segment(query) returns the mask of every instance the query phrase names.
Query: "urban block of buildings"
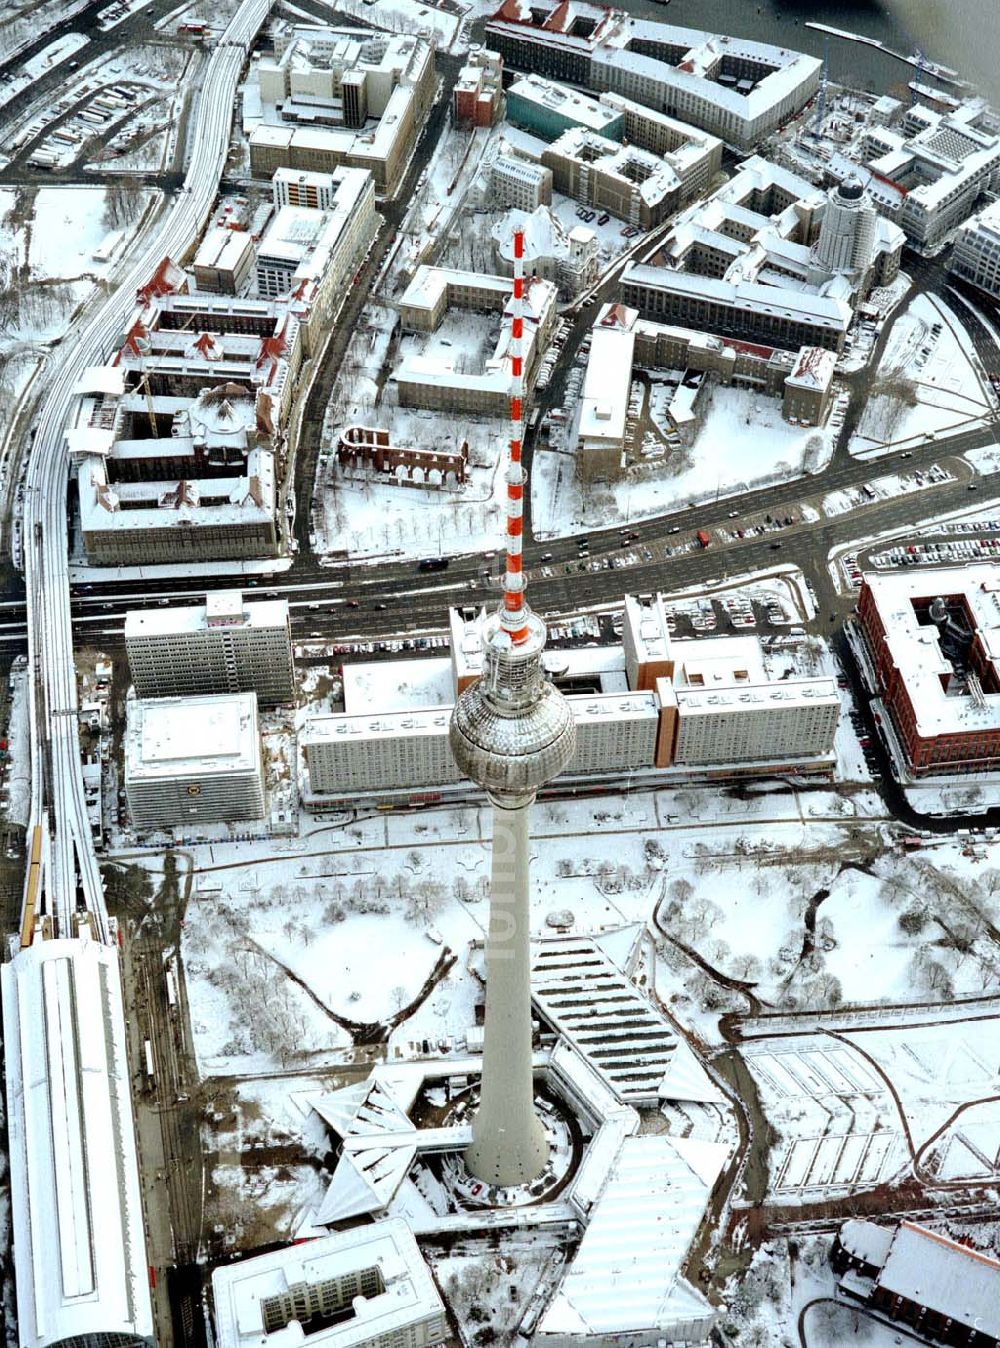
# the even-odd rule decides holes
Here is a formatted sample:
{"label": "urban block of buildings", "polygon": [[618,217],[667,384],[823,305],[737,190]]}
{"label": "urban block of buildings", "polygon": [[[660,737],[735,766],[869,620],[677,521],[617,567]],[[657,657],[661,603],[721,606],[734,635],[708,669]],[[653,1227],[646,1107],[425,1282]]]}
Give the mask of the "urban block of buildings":
{"label": "urban block of buildings", "polygon": [[712,197],[689,208],[675,223],[665,241],[640,262],[628,263],[622,275],[622,299],[649,319],[707,330],[734,339],[792,349],[806,344],[842,351],[857,305],[874,286],[889,286],[898,274],[905,238],[901,229],[878,215],[857,178],[848,178],[825,195],[794,173],[753,155]]}
{"label": "urban block of buildings", "polygon": [[977,287],[993,298],[1000,297],[1000,204],[994,203],[960,226],[949,264],[950,271],[957,277]]}
{"label": "urban block of buildings", "polygon": [[[834,679],[798,675],[786,660],[768,658],[757,637],[674,639],[659,596],[645,602],[626,595],[622,645],[553,653],[551,678],[568,696],[576,727],[576,751],[561,781],[571,783],[672,768],[674,775],[740,776],[780,771],[830,772],[840,704]],[[453,699],[479,677],[482,665],[481,616],[451,611],[451,660],[423,661],[411,680],[397,664],[369,676],[368,667],[345,667],[345,712],[308,718],[298,737],[304,775],[303,798],[312,809],[366,795],[380,801],[450,798],[468,792],[449,751],[448,724]]]}
{"label": "urban block of buildings", "polygon": [[[448,338],[421,342],[417,349],[405,352],[392,374],[401,405],[495,416],[507,414],[510,394],[513,306],[509,281],[503,277],[420,265],[398,303],[402,333],[420,334],[427,339],[438,330],[449,311],[468,311],[500,316],[499,334],[493,351],[484,353],[482,370],[467,370],[470,359],[456,331],[457,345]],[[524,388],[530,394],[540,360],[556,322],[557,287],[542,278],[529,278],[524,287],[522,352],[524,363]],[[464,331],[464,346],[468,347],[468,334]]]}
{"label": "urban block of buildings", "polygon": [[620,303],[603,306],[593,327],[578,416],[572,428],[575,438],[577,471],[583,481],[612,481],[624,471],[628,449],[629,402],[634,368],[683,371],[680,382],[665,412],[671,429],[685,443],[692,442],[700,424],[701,400],[708,388],[707,375],[723,384],[751,387],[781,398],[784,418],[807,426],[824,423],[832,401],[836,360],[834,353],[820,347],[802,347],[796,353],[640,320],[637,311]]}
{"label": "urban block of buildings", "polygon": [[599,274],[599,247],[596,232],[581,223],[567,230],[556,215],[543,204],[529,213],[515,208],[508,211],[492,229],[494,255],[498,271],[506,275],[513,272],[513,234],[516,229],[522,230],[525,266],[532,275],[551,282],[571,298],[595,283]]}
{"label": "urban block of buildings", "polygon": [[898,764],[915,778],[944,774],[992,772],[1000,768],[1000,582],[995,565],[972,565],[921,573],[866,574],[858,597],[857,628],[869,680],[879,694],[883,733],[890,736]]}
{"label": "urban block of buildings", "polygon": [[126,798],[134,829],[141,832],[219,822],[244,821],[262,818],[265,811],[264,772],[255,693],[242,693],[142,699],[128,698],[124,749]]}
{"label": "urban block of buildings", "polygon": [[246,601],[239,590],[209,591],[204,605],[132,610],[125,614],[125,642],[131,680],[137,696],[143,699],[213,694],[254,692],[260,706],[295,702],[295,679],[288,605],[286,600]]}
{"label": "urban block of buildings", "polygon": [[[906,109],[894,125],[869,125],[861,146],[867,190],[873,204],[885,216],[897,224],[916,248],[934,249],[964,220],[973,213],[981,196],[1000,187],[1000,118],[982,99],[972,99],[951,110],[941,111],[918,104]],[[836,155],[829,163],[830,174],[843,177],[856,175],[858,168],[848,158]]]}
{"label": "urban block of buildings", "polygon": [[868,1305],[933,1342],[973,1348],[996,1348],[1000,1342],[1000,1261],[909,1220],[888,1227],[864,1220],[849,1220],[840,1228],[831,1257],[834,1268],[841,1274],[839,1288],[845,1296]]}
{"label": "urban block of buildings", "polygon": [[317,1348],[430,1348],[450,1335],[447,1317],[432,1277],[407,1223],[397,1217],[327,1236],[215,1268],[212,1278],[217,1348],[287,1348],[307,1342]]}
{"label": "urban block of buildings", "polygon": [[452,101],[453,120],[457,126],[490,127],[499,119],[504,103],[502,79],[503,63],[499,54],[482,48],[471,49],[467,61],[460,71],[453,90]]}
{"label": "urban block of buildings", "polygon": [[703,128],[728,143],[747,149],[780,127],[811,99],[819,88],[821,62],[813,57],[765,43],[649,21],[581,0],[571,5],[548,0],[528,6],[517,0],[506,0],[486,25],[487,42],[501,54],[506,66],[598,92],[614,92]]}
{"label": "urban block of buildings", "polygon": [[[550,80],[531,75],[513,85],[508,96],[508,119],[528,132],[508,137],[515,156],[551,172],[553,189],[642,229],[650,229],[707,189],[721,167],[722,141],[706,132],[615,93],[592,100]],[[529,207],[525,201],[510,201],[527,209],[541,203],[541,197]],[[496,183],[505,186],[502,169]]]}
{"label": "urban block of buildings", "polygon": [[244,110],[244,126],[249,132],[251,173],[257,177],[270,177],[279,168],[330,173],[340,166],[369,170],[380,196],[396,193],[436,92],[434,49],[422,38],[357,29],[280,23],[274,25],[274,55],[257,61],[255,91],[259,108],[250,99]]}

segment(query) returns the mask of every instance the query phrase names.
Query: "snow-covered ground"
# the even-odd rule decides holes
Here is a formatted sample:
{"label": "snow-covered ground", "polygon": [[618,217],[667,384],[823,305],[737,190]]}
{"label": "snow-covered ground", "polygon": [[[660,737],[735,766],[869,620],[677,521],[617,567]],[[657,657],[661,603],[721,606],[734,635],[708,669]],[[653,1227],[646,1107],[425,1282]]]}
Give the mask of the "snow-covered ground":
{"label": "snow-covered ground", "polygon": [[650,518],[701,500],[723,498],[778,481],[785,481],[823,469],[832,450],[828,435],[821,430],[790,425],[781,418],[780,402],[749,390],[717,386],[710,391],[711,401],[692,447],[670,450],[663,464],[631,470],[622,481],[607,486],[587,487],[577,477],[574,453],[535,449],[532,478],[532,521],[536,538],[564,537],[580,527],[607,527],[614,523]]}
{"label": "snow-covered ground", "polygon": [[339,15],[346,15],[394,33],[433,33],[439,49],[461,52],[465,44],[455,43],[460,31],[461,16],[446,12],[429,3],[422,3],[418,0],[337,0],[336,6],[330,6]]}
{"label": "snow-covered ground", "polygon": [[994,395],[982,373],[970,339],[958,314],[936,296],[923,293],[914,298],[892,328],[877,370],[874,393],[868,398],[856,432],[849,445],[849,452],[860,458],[876,457],[921,441],[930,435],[971,429],[981,423],[994,407]]}

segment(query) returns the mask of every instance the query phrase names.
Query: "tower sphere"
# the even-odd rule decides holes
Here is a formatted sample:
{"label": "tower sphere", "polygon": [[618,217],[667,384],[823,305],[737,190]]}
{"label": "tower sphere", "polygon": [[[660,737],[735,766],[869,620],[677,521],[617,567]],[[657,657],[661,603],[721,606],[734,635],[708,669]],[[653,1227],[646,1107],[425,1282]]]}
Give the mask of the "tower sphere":
{"label": "tower sphere", "polygon": [[481,679],[462,694],[454,709],[449,732],[453,756],[462,772],[485,789],[497,804],[510,806],[533,797],[539,787],[565,769],[575,751],[575,726],[568,702],[545,677],[541,659],[545,636],[544,623],[527,609],[529,635],[521,645],[515,646],[503,628],[499,613],[487,620],[484,632],[485,667]]}

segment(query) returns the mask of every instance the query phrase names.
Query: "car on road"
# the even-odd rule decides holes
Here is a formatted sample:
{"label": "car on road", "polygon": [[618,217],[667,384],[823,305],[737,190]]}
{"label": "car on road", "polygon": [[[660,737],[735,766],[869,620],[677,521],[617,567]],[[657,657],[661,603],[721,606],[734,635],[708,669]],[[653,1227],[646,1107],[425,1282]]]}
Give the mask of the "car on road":
{"label": "car on road", "polygon": [[553,554],[550,552],[542,554],[540,561],[543,563],[550,562],[553,558]]}
{"label": "car on road", "polygon": [[771,550],[777,550],[781,549],[783,545],[780,541],[774,541],[770,545]]}
{"label": "car on road", "polygon": [[353,609],[357,609],[361,606],[357,599],[351,599],[346,602],[348,607]]}

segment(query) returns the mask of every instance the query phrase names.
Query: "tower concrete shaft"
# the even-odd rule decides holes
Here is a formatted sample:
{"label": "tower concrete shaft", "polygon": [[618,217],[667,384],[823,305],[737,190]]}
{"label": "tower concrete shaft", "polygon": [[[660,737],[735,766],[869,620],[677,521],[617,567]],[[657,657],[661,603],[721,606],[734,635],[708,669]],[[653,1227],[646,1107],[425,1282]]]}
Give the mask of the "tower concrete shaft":
{"label": "tower concrete shaft", "polygon": [[509,1186],[527,1183],[543,1170],[548,1154],[545,1131],[534,1109],[530,984],[528,857],[528,803],[511,809],[493,805],[492,871],[489,928],[486,952],[486,988],[485,1033],[480,1102],[473,1126],[474,1139],[464,1158],[471,1173],[492,1185]]}
{"label": "tower concrete shaft", "polygon": [[522,510],[525,480],[521,459],[523,424],[523,232],[514,232],[514,288],[512,304],[510,457],[507,472],[506,562],[501,606],[483,627],[484,666],[481,678],[458,697],[448,733],[458,768],[486,790],[494,806],[491,906],[486,952],[487,984],[481,1102],[473,1123],[473,1141],[464,1158],[471,1173],[490,1184],[505,1187],[528,1184],[542,1172],[548,1155],[544,1130],[534,1110],[531,1041],[528,857],[528,811],[539,787],[566,767],[575,750],[575,729],[568,703],[545,677],[542,662],[546,628],[526,603],[522,556]]}

